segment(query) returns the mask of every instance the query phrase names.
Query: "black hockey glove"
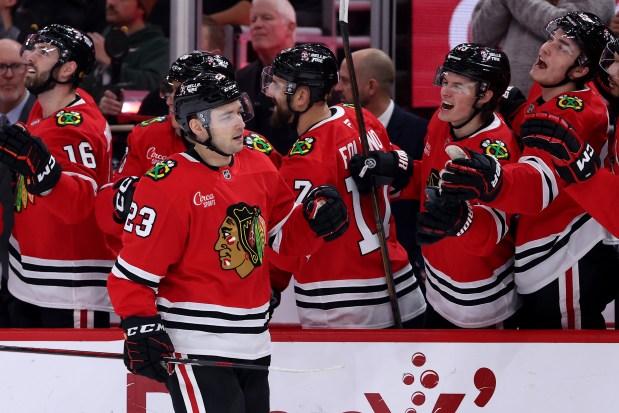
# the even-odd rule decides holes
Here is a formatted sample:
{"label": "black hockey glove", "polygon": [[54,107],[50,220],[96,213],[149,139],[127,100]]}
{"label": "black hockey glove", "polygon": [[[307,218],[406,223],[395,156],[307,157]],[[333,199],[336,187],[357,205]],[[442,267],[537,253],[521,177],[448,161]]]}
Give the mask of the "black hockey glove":
{"label": "black hockey glove", "polygon": [[359,194],[365,194],[369,193],[372,187],[372,177],[376,186],[391,185],[397,192],[405,187],[408,183],[412,174],[413,164],[409,160],[407,153],[401,150],[387,152],[377,151],[370,151],[367,156],[360,154],[354,155],[349,163],[349,170],[358,188]]}
{"label": "black hockey glove", "polygon": [[40,138],[33,136],[20,125],[12,125],[0,132],[0,161],[19,173],[24,176],[26,187],[29,193],[36,195],[44,195],[56,185],[61,176],[62,169],[60,165],[50,153],[47,147]]}
{"label": "black hockey glove", "polygon": [[174,347],[164,327],[161,317],[158,315],[151,317],[142,317],[132,316],[127,318],[122,321],[121,326],[125,331],[124,363],[128,370],[133,373],[147,377],[160,382],[166,382],[170,374],[162,362],[162,358],[171,356],[174,351]]}
{"label": "black hockey glove", "polygon": [[509,86],[503,94],[501,99],[499,101],[498,111],[503,117],[510,125],[513,119],[523,108],[523,107],[527,102],[526,98],[519,88],[513,86]]}
{"label": "black hockey glove", "polygon": [[326,241],[331,241],[336,239],[342,235],[347,229],[349,225],[349,216],[347,208],[344,202],[336,188],[330,185],[322,185],[312,189],[302,202],[303,212],[305,217],[308,221],[312,230]]}
{"label": "black hockey glove", "polygon": [[461,236],[469,229],[473,219],[473,211],[471,206],[468,201],[454,201],[446,199],[438,195],[438,188],[434,187],[427,187],[426,192],[429,198],[424,204],[426,211],[418,214],[417,221],[417,243],[422,246],[432,244],[439,241],[448,236]]}
{"label": "black hockey glove", "polygon": [[501,166],[498,160],[491,156],[475,152],[465,148],[461,148],[454,145],[450,145],[445,149],[453,160],[447,162],[440,175],[441,180],[440,185],[441,193],[442,197],[452,200],[469,200],[478,199],[484,202],[491,202],[497,197],[501,189],[503,181]]}
{"label": "black hockey glove", "polygon": [[549,113],[542,112],[526,115],[521,129],[522,141],[525,146],[540,149],[552,155],[555,169],[558,175],[568,183],[575,183],[585,181],[592,177],[601,166],[601,162],[599,157],[591,146],[580,137],[577,132],[567,121],[560,117]]}
{"label": "black hockey glove", "polygon": [[127,217],[129,213],[136,185],[140,178],[136,176],[130,176],[122,179],[115,183],[113,187],[116,192],[113,197],[114,219],[117,223],[125,223]]}

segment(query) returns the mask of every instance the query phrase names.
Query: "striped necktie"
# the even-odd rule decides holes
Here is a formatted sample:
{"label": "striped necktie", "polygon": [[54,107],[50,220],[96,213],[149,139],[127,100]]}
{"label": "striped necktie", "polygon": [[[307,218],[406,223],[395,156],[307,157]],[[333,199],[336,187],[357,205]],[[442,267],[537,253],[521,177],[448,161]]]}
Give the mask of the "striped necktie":
{"label": "striped necktie", "polygon": [[9,122],[7,117],[3,114],[1,115],[0,116],[0,130],[4,130],[5,129],[9,126],[10,122]]}

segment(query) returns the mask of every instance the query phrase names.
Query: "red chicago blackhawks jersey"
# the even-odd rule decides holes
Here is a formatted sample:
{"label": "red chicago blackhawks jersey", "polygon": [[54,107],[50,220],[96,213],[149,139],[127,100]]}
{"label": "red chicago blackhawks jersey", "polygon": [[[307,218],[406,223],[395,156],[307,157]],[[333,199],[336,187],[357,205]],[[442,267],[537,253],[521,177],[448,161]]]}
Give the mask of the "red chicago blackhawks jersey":
{"label": "red chicago blackhawks jersey", "polygon": [[107,122],[92,101],[85,101],[78,97],[77,101],[46,118],[42,118],[42,110],[39,104],[33,107],[26,126],[30,133],[41,138],[62,168],[62,174],[58,183],[49,194],[43,197],[31,195],[26,191],[22,177],[18,177],[15,205],[15,222],[10,243],[10,270],[8,286],[12,294],[24,301],[45,307],[69,309],[84,309],[112,311],[106,288],[106,279],[115,257],[105,244],[103,234],[97,226],[93,210],[94,201],[98,188],[110,180],[111,154],[111,136]]}
{"label": "red chicago blackhawks jersey", "polygon": [[[325,245],[315,253],[294,273],[296,299],[301,325],[311,328],[385,328],[394,325],[385,277],[370,195],[360,195],[348,169],[348,164],[353,155],[362,151],[354,108],[342,104],[331,107],[331,116],[313,126],[297,140],[283,160],[280,171],[297,196],[297,202],[301,201],[312,188],[326,183],[335,186],[344,199],[350,215],[350,227],[341,237]],[[378,196],[398,298],[402,321],[407,321],[425,312],[425,303],[417,280],[412,273],[406,252],[396,239],[395,227],[388,200],[388,186],[379,187]],[[372,115],[364,109],[364,116],[370,149],[388,151],[392,149],[383,125]]]}
{"label": "red chicago blackhawks jersey", "polygon": [[[526,147],[519,162],[503,169],[504,182],[501,192],[491,205],[502,210],[520,214],[516,239],[516,283],[519,292],[525,294],[535,292],[554,280],[577,262],[599,241],[606,237],[603,227],[588,214],[564,191],[560,191],[551,157],[546,152]],[[546,102],[542,101],[540,88],[536,96],[530,95],[526,113],[546,112],[555,114],[567,120],[587,141],[599,153],[606,153],[609,119],[605,102],[593,88],[586,87],[582,90],[562,93]]]}
{"label": "red chicago blackhawks jersey", "polygon": [[116,312],[122,317],[161,314],[176,350],[181,353],[247,359],[256,359],[270,354],[270,338],[267,327],[268,311],[271,290],[267,265],[266,245],[270,237],[275,237],[274,249],[284,254],[306,255],[324,243],[311,230],[299,207],[294,205],[294,195],[271,162],[259,152],[243,150],[234,156],[230,166],[219,168],[210,167],[201,161],[194,148],[187,152],[170,156],[145,174],[136,190],[130,214],[124,226],[123,247],[108,279],[108,289]]}
{"label": "red chicago blackhawks jersey", "polygon": [[[95,209],[98,223],[106,234],[109,245],[114,251],[119,251],[121,247],[122,225],[114,221],[113,200],[115,192],[112,188],[114,183],[128,176],[141,176],[159,162],[164,161],[172,154],[185,151],[188,147],[187,143],[177,132],[172,125],[171,116],[161,116],[142,122],[134,127],[127,138],[127,149],[118,169],[115,173],[111,183],[103,187],[96,200]],[[252,150],[256,150],[267,155],[278,168],[281,163],[281,156],[264,137],[254,132],[245,130],[244,134],[246,147]]]}
{"label": "red chicago blackhawks jersey", "polygon": [[[499,210],[482,205],[474,205],[474,220],[469,230],[460,237],[448,237],[436,243],[422,247],[427,277],[426,282],[426,299],[438,313],[454,324],[466,328],[482,328],[498,323],[513,315],[520,306],[520,301],[514,286],[514,240],[509,230],[511,216]],[[517,161],[520,155],[518,143],[513,133],[500,117],[494,115],[492,122],[468,137],[457,139],[452,136],[450,124],[439,119],[437,111],[429,123],[422,160],[414,165],[413,185],[418,189],[422,212],[427,198],[423,190],[427,186],[438,187],[439,173],[450,158],[445,151],[445,146],[454,145],[496,157],[502,165]]]}

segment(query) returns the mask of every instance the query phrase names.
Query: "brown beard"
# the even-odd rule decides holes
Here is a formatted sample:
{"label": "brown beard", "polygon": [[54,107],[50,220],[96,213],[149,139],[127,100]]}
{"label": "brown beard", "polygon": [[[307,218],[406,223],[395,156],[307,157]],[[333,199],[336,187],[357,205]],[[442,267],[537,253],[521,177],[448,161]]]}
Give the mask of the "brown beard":
{"label": "brown beard", "polygon": [[272,122],[274,126],[279,127],[284,127],[292,121],[292,113],[287,107],[285,108],[276,105],[272,114]]}

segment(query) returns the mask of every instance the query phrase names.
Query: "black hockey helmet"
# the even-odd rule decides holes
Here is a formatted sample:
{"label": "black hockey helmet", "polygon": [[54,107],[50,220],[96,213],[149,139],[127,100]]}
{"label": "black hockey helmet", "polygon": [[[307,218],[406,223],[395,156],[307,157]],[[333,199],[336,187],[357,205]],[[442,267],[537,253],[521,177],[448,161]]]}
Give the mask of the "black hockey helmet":
{"label": "black hockey helmet", "polygon": [[236,80],[236,74],[233,64],[224,56],[204,51],[195,50],[191,52],[181,55],[171,66],[168,74],[162,83],[160,93],[161,97],[164,98],[173,90],[172,85],[173,81],[182,82],[197,76],[204,71],[208,71],[222,74],[231,80]]}
{"label": "black hockey helmet", "polygon": [[571,12],[566,15],[553,20],[548,24],[545,30],[548,35],[553,34],[556,30],[560,29],[564,31],[567,37],[572,38],[578,45],[581,52],[576,61],[577,65],[590,67],[590,72],[585,79],[590,79],[596,74],[600,58],[605,47],[614,37],[609,29],[596,14],[588,12]]}
{"label": "black hockey helmet", "polygon": [[325,100],[333,87],[338,83],[339,75],[339,68],[335,57],[332,51],[324,45],[308,43],[283,50],[276,57],[271,65],[263,70],[262,85],[263,92],[271,82],[273,75],[283,78],[287,81],[286,94],[293,95],[298,86],[307,86],[310,90],[311,103]]}
{"label": "black hockey helmet", "polygon": [[250,99],[246,93],[241,93],[236,82],[217,72],[203,72],[197,76],[187,80],[180,85],[175,94],[174,101],[174,108],[176,121],[183,130],[192,134],[189,125],[189,121],[192,117],[196,117],[208,131],[209,128],[210,118],[210,110],[216,108],[239,99],[243,108],[243,120],[247,123],[253,116],[253,111]]}
{"label": "black hockey helmet", "polygon": [[615,53],[619,53],[619,38],[614,38],[608,42],[600,58],[599,63],[600,67],[602,68],[604,72],[608,73],[610,66],[615,63]]}
{"label": "black hockey helmet", "polygon": [[70,26],[58,24],[51,24],[33,34],[29,35],[23,44],[21,53],[34,50],[36,44],[45,43],[57,47],[59,52],[59,59],[57,67],[69,61],[76,61],[77,68],[70,82],[76,85],[93,70],[95,62],[95,50],[93,41],[88,35]]}
{"label": "black hockey helmet", "polygon": [[478,98],[482,98],[487,90],[493,90],[493,96],[491,102],[496,103],[509,85],[511,77],[509,60],[506,54],[502,51],[474,43],[464,43],[455,47],[446,55],[444,63],[437,70],[434,81],[435,85],[441,86],[445,72],[452,72],[470,78],[478,83],[476,93]]}

